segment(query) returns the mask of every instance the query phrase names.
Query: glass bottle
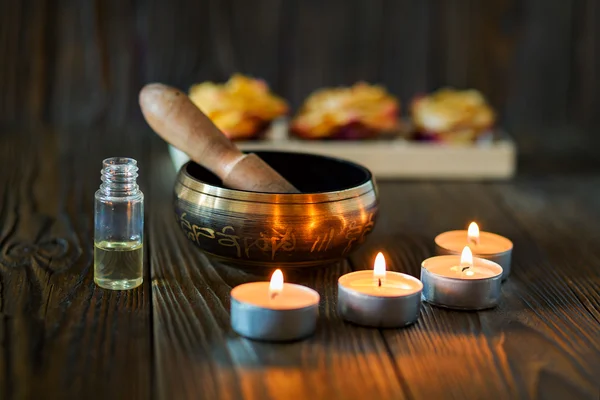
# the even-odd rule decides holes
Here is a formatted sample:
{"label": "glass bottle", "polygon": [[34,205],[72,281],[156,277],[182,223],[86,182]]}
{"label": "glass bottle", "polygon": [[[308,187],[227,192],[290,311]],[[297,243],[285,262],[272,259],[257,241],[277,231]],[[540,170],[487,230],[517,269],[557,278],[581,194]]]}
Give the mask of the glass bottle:
{"label": "glass bottle", "polygon": [[135,288],[143,283],[143,225],[144,213],[143,208],[144,196],[136,182],[138,168],[136,160],[129,158],[116,157],[104,159],[101,174],[102,184],[95,194],[94,279],[95,283],[102,288],[116,290],[125,290]]}

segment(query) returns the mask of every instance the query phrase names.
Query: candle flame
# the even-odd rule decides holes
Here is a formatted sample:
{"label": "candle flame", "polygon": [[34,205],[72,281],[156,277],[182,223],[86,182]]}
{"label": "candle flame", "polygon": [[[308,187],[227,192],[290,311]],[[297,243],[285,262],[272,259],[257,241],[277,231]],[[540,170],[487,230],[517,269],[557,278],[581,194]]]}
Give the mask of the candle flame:
{"label": "candle flame", "polygon": [[469,246],[465,246],[461,254],[461,257],[460,262],[461,266],[469,268],[473,266],[473,255],[471,250]]}
{"label": "candle flame", "polygon": [[375,258],[373,274],[374,278],[379,279],[385,278],[386,274],[386,264],[384,256],[380,251]]}
{"label": "candle flame", "polygon": [[473,243],[478,244],[479,240],[479,236],[480,236],[478,224],[472,221],[468,228],[468,240]]}
{"label": "candle flame", "polygon": [[269,293],[271,298],[275,297],[276,296],[282,292],[283,288],[284,281],[282,271],[278,268],[272,275],[270,282],[269,289]]}

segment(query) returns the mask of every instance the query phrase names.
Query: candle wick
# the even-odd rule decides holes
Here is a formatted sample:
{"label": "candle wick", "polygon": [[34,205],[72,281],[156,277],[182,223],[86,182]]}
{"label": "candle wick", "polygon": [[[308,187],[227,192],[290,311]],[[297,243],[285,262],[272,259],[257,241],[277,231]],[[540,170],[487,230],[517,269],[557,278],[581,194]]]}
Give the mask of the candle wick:
{"label": "candle wick", "polygon": [[470,237],[469,240],[470,244],[477,245],[478,245],[479,241],[479,239],[474,237]]}
{"label": "candle wick", "polygon": [[468,266],[462,267],[461,272],[463,272],[471,267],[469,266],[471,265],[466,265]]}
{"label": "candle wick", "polygon": [[382,283],[381,278],[378,278],[378,287],[381,287],[382,285]]}
{"label": "candle wick", "polygon": [[275,292],[271,292],[270,297],[271,301],[272,300],[280,293],[273,291]]}

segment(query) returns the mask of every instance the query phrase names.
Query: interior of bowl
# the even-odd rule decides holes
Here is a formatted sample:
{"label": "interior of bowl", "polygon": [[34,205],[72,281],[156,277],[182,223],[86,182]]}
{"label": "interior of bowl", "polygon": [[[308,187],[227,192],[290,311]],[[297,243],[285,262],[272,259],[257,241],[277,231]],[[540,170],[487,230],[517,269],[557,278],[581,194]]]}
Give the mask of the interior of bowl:
{"label": "interior of bowl", "polygon": [[[322,193],[346,190],[360,186],[370,181],[372,176],[369,170],[362,166],[345,160],[325,156],[303,153],[266,151],[253,151],[261,158],[303,193]],[[212,173],[198,164],[191,162],[186,165],[188,175],[207,184],[223,188],[221,180]]]}

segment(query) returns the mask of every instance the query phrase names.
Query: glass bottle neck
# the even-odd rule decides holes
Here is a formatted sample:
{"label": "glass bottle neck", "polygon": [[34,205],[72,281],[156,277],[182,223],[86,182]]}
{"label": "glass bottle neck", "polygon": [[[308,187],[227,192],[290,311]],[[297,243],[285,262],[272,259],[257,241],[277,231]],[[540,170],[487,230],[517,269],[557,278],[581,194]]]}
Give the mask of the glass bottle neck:
{"label": "glass bottle neck", "polygon": [[136,180],[138,176],[138,169],[136,160],[130,158],[115,157],[103,160],[103,168],[101,171],[101,177],[102,183],[100,186],[100,191],[107,196],[116,197],[121,197],[137,195],[140,191]]}

